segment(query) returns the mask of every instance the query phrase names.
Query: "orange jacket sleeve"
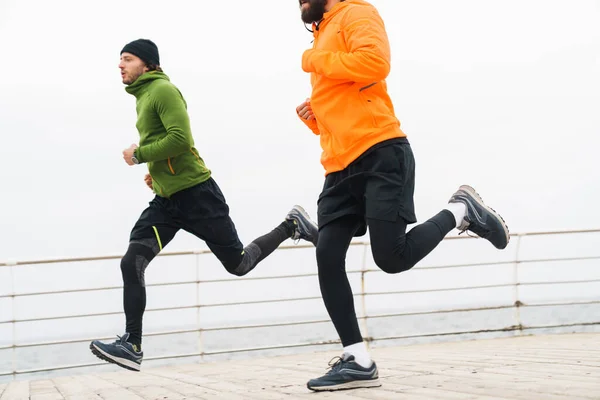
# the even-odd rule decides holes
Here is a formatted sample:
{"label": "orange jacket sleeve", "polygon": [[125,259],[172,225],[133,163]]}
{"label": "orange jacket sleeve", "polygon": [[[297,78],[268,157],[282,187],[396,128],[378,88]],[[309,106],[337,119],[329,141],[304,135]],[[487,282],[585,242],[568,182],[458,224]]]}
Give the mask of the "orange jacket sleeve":
{"label": "orange jacket sleeve", "polygon": [[320,133],[316,119],[313,118],[311,121],[307,120],[298,116],[300,119],[314,134],[319,135],[320,135]]}
{"label": "orange jacket sleeve", "polygon": [[303,54],[302,64],[304,72],[313,72],[331,79],[336,79],[367,83],[380,81],[386,79],[390,71],[390,46],[383,21],[376,10],[370,9],[357,8],[356,11],[351,12],[348,16],[347,24],[342,28],[345,36],[348,52],[310,49]]}

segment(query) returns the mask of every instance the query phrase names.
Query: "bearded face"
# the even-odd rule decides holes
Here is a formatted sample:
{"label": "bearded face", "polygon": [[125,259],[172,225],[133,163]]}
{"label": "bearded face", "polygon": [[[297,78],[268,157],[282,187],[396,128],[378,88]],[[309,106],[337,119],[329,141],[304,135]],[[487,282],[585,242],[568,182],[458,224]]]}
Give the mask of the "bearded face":
{"label": "bearded face", "polygon": [[299,4],[301,9],[301,18],[304,23],[309,24],[316,23],[322,20],[326,8],[327,0],[299,0]]}

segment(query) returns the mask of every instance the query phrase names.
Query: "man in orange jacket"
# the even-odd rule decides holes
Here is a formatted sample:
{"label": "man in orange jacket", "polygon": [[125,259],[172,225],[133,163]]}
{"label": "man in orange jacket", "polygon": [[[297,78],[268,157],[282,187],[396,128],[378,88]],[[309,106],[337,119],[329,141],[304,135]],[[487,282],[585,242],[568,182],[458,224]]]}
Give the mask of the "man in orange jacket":
{"label": "man in orange jacket", "polygon": [[376,8],[362,0],[299,0],[302,19],[306,24],[311,24],[314,37],[313,48],[305,51],[302,58],[302,69],[311,74],[312,96],[296,108],[299,117],[320,139],[323,152],[321,160],[326,176],[323,190],[318,200],[318,226],[317,258],[320,288],[325,305],[344,346],[344,353],[325,376],[308,381],[308,388],[317,391],[379,386],[377,365],[370,358],[357,322],[352,293],[345,270],[345,258],[352,237],[365,235],[368,225],[374,262],[386,273],[399,273],[410,269],[434,249],[451,230],[470,231],[488,240],[498,249],[506,248],[510,234],[502,218],[484,203],[472,187],[464,185],[451,197],[445,209],[427,221],[406,232],[407,225],[416,222],[413,200],[415,176],[415,163],[411,147],[396,117],[385,81],[390,71],[390,48],[384,24]]}

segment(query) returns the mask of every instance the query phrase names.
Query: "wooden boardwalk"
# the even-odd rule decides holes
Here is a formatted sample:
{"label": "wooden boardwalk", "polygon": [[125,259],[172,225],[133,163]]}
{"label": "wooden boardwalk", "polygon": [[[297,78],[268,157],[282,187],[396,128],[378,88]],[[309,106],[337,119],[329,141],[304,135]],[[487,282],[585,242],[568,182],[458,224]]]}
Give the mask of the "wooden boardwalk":
{"label": "wooden boardwalk", "polygon": [[373,349],[372,354],[379,367],[382,386],[378,388],[335,392],[313,393],[306,389],[306,381],[325,372],[328,360],[340,353],[326,352],[260,359],[184,365],[155,368],[143,368],[141,374],[115,368],[115,372],[89,375],[79,375],[42,380],[18,381],[0,386],[0,400],[109,399],[119,400],[138,399],[309,399],[500,399],[547,400],[560,399],[600,399],[600,334],[564,334],[566,335],[534,336]]}

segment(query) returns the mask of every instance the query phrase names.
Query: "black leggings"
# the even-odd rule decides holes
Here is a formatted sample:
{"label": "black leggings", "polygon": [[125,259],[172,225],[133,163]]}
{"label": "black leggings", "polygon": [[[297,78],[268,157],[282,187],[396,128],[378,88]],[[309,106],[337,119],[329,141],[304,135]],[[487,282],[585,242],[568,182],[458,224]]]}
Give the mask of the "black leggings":
{"label": "black leggings", "polygon": [[[348,215],[331,222],[320,229],[316,252],[320,287],[323,299],[330,317],[344,346],[362,342],[362,338],[355,311],[352,291],[345,270],[345,258],[351,239],[364,222],[354,215]],[[456,225],[454,217],[451,212],[444,210],[429,220],[413,228],[406,234],[407,223],[400,217],[396,222],[368,219],[372,251],[375,262],[384,272],[394,274],[409,270],[435,248]]]}
{"label": "black leggings", "polygon": [[[126,332],[130,333],[130,342],[141,347],[142,335],[142,320],[146,305],[145,269],[152,260],[158,253],[158,244],[155,238],[131,241],[127,251],[121,262],[121,270],[124,283],[123,298],[123,305],[126,318]],[[246,275],[261,261],[270,254],[284,241],[290,237],[294,229],[290,222],[284,221],[268,234],[258,238],[245,247],[244,252],[237,253],[237,261],[233,263],[221,261],[229,273],[238,276]]]}
{"label": "black leggings", "polygon": [[141,345],[142,337],[142,320],[146,305],[145,270],[158,253],[172,240],[178,231],[183,229],[203,240],[229,273],[238,276],[245,275],[254,269],[256,265],[275,250],[282,242],[291,237],[295,229],[293,222],[285,220],[270,232],[256,239],[245,247],[240,242],[234,224],[229,215],[229,209],[225,202],[225,198],[214,180],[210,179],[208,181],[173,195],[171,199],[156,197],[141,215],[131,233],[129,247],[121,262],[121,270],[124,284],[123,303],[126,320],[126,330],[130,335],[130,341],[134,344]]}

